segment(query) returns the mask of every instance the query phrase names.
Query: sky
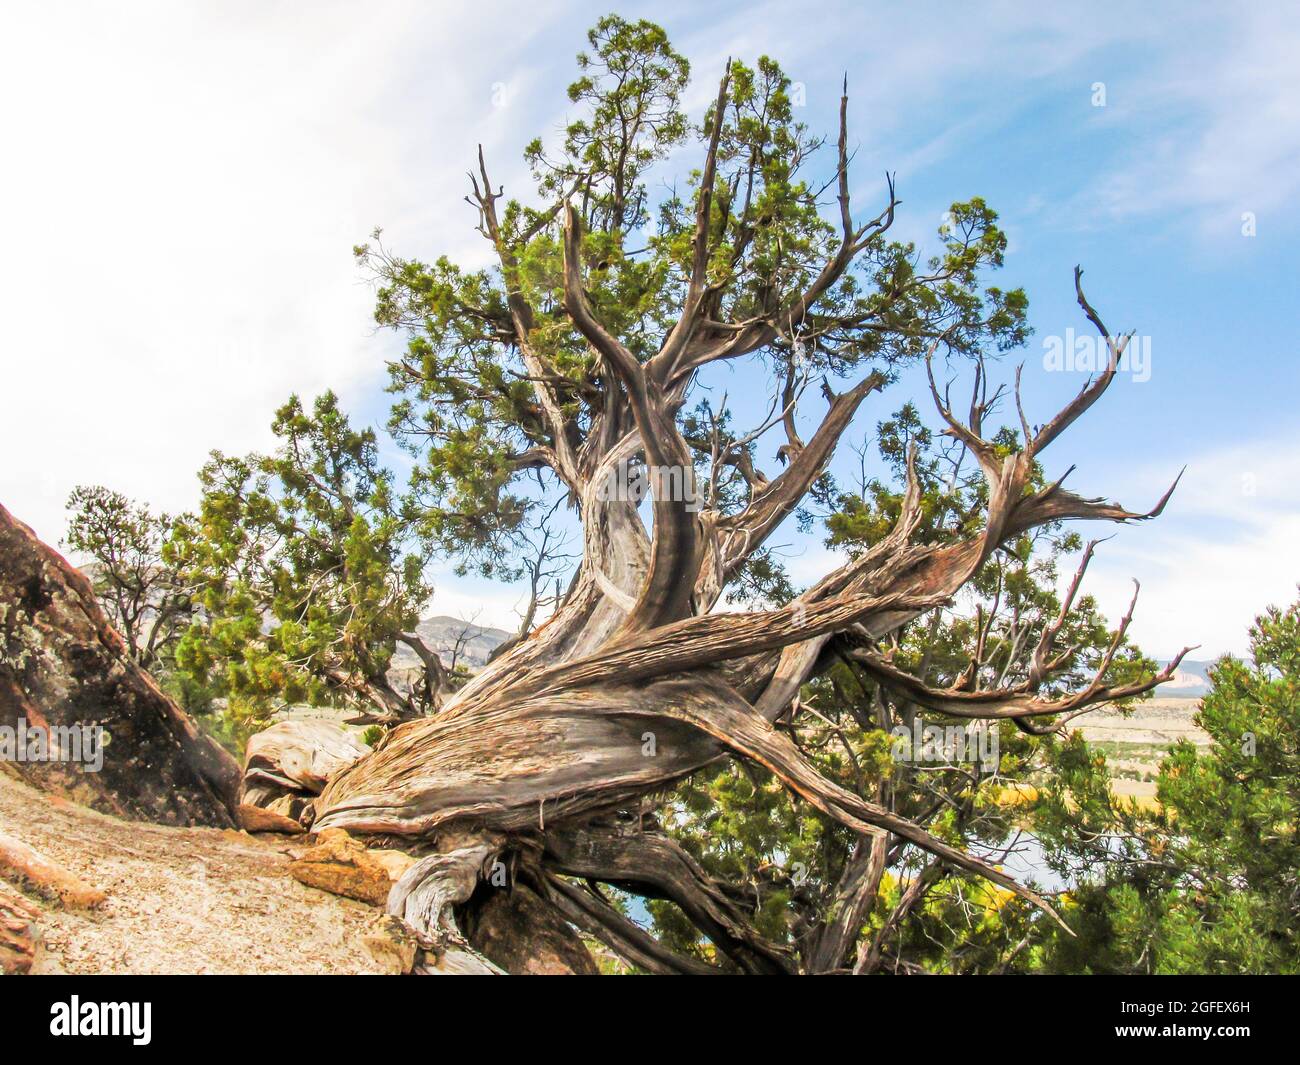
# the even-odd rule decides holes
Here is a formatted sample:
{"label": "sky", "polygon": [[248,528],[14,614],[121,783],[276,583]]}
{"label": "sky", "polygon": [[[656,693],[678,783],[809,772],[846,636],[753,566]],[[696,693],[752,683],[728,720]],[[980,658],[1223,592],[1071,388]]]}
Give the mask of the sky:
{"label": "sky", "polygon": [[[332,387],[357,420],[383,426],[385,364],[401,341],[373,328],[373,298],[350,251],[378,225],[399,254],[485,264],[485,248],[464,197],[477,143],[508,193],[527,194],[523,144],[561,129],[584,30],[608,7],[565,3],[434,5],[374,0],[368,3],[6,4],[0,17],[0,226],[8,251],[0,260],[0,502],[52,544],[63,536],[65,498],[75,484],[101,483],[174,513],[197,503],[196,472],[211,448],[237,454],[269,445],[272,411],[294,390],[306,397]],[[1159,521],[1123,528],[1100,549],[1086,585],[1117,618],[1139,579],[1143,591],[1131,633],[1150,654],[1199,643],[1196,659],[1245,650],[1247,624],[1266,604],[1292,601],[1300,574],[1300,429],[1295,244],[1300,228],[1300,23],[1289,4],[818,3],[658,3],[621,3],[620,15],[658,20],[693,66],[688,106],[698,118],[729,55],[748,61],[770,53],[802,87],[809,126],[832,132],[842,77],[849,78],[854,203],[863,214],[882,199],[885,170],[896,172],[902,205],[894,233],[932,249],[947,205],[978,194],[999,212],[1010,243],[998,284],[1026,287],[1035,337],[998,370],[1006,380],[1022,360],[1031,420],[1042,421],[1082,384],[1085,374],[1045,365],[1051,339],[1087,332],[1073,299],[1071,269],[1082,263],[1088,294],[1113,331],[1136,329],[1150,360],[1118,378],[1099,405],[1043,456],[1050,474],[1075,464],[1074,489],[1146,509],[1186,465],[1180,489]],[[432,610],[511,628],[520,592],[439,572]],[[815,539],[783,538],[792,575],[810,583],[834,561]],[[906,398],[924,399],[913,376],[865,404],[853,433],[860,439]],[[727,387],[743,397],[743,374]]]}

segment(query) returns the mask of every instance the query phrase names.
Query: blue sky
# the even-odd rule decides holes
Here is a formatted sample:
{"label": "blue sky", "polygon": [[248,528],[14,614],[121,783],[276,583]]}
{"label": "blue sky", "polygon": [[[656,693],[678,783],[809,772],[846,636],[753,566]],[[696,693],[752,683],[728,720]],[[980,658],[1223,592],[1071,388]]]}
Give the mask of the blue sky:
{"label": "blue sky", "polygon": [[[360,418],[384,421],[383,361],[398,341],[370,328],[370,299],[349,249],[378,224],[399,253],[483,261],[484,249],[462,195],[476,143],[482,141],[496,180],[523,194],[522,144],[563,125],[575,51],[604,5],[480,3],[463,12],[389,0],[375,4],[269,5],[8,5],[0,24],[0,115],[9,163],[0,174],[0,219],[11,250],[0,268],[0,501],[52,542],[62,534],[62,502],[74,483],[101,482],[176,511],[195,502],[194,472],[210,447],[236,452],[266,445],[271,412],[287,393],[335,388]],[[620,14],[659,20],[693,64],[692,109],[698,115],[726,59],[772,54],[806,90],[806,121],[830,132],[842,75],[849,76],[855,206],[863,214],[882,198],[884,170],[897,171],[903,206],[895,232],[928,246],[949,203],[979,194],[999,212],[1011,242],[999,283],[1027,288],[1036,335],[1003,369],[1023,360],[1030,419],[1041,420],[1081,384],[1080,376],[1043,370],[1043,339],[1086,327],[1073,302],[1071,270],[1082,263],[1089,296],[1111,326],[1150,338],[1150,379],[1120,378],[1096,409],[1045,455],[1051,471],[1077,464],[1075,488],[1147,507],[1185,463],[1188,474],[1162,520],[1120,531],[1094,562],[1091,587],[1113,616],[1126,605],[1132,577],[1144,583],[1134,634],[1154,654],[1201,642],[1204,656],[1243,648],[1245,625],[1263,604],[1291,599],[1300,576],[1300,483],[1295,243],[1300,147],[1300,23],[1286,4],[822,4],[619,4]],[[508,624],[517,593],[441,576],[433,609]],[[917,390],[911,377],[864,407],[856,437]],[[829,561],[817,542],[791,543],[794,574],[811,581]]]}

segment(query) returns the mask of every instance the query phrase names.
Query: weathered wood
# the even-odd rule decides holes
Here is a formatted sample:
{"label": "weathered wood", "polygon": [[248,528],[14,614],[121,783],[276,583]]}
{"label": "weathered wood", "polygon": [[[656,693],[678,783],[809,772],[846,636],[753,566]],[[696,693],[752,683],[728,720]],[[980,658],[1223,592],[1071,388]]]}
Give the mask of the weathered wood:
{"label": "weathered wood", "polygon": [[545,867],[567,875],[610,883],[643,896],[670,899],[744,972],[755,974],[788,974],[798,970],[793,950],[767,941],[750,926],[747,916],[676,841],[660,832],[610,826],[590,826],[582,828],[552,830],[546,837]]}
{"label": "weathered wood", "polygon": [[400,919],[415,933],[422,945],[422,954],[413,972],[425,975],[501,975],[504,971],[473,948],[456,923],[454,910],[472,896],[487,866],[500,851],[504,841],[500,836],[486,833],[464,833],[441,840],[442,851],[425,857],[410,867],[393,888],[387,902],[387,912]]}
{"label": "weathered wood", "polygon": [[329,779],[372,750],[354,733],[330,722],[289,720],[277,723],[251,737],[247,745],[238,810],[239,822],[246,831],[302,832],[310,823],[312,816],[310,800],[321,791]]}
{"label": "weathered wood", "polygon": [[38,909],[20,896],[7,890],[0,886],[0,975],[21,975],[29,973],[40,961],[43,951],[42,937],[36,922],[40,914]]}
{"label": "weathered wood", "polygon": [[260,786],[246,789],[241,794],[237,814],[239,826],[249,833],[273,832],[294,835],[307,831],[303,821],[310,820],[308,799],[295,793],[285,793],[282,789]]}
{"label": "weathered wood", "polygon": [[462,920],[470,945],[488,959],[511,975],[599,975],[599,969],[581,939],[553,906],[546,903],[525,883],[516,883],[508,887],[482,886],[476,899],[466,908],[471,912]]}
{"label": "weathered wood", "polygon": [[64,906],[75,908],[92,908],[104,902],[107,897],[103,891],[85,883],[72,873],[48,859],[30,846],[4,833],[0,833],[0,876],[25,883],[42,893],[58,899]]}
{"label": "weathered wood", "polygon": [[665,680],[643,686],[590,687],[490,701],[459,717],[446,713],[397,727],[378,751],[343,771],[329,783],[316,803],[316,827],[342,827],[352,831],[421,837],[443,824],[462,820],[500,831],[534,830],[604,810],[645,792],[657,790],[722,756],[723,746],[690,726],[671,720],[653,720],[654,708],[679,702],[708,702],[713,693],[687,680]]}
{"label": "weathered wood", "polygon": [[0,725],[16,730],[78,730],[99,727],[109,736],[100,770],[92,772],[73,762],[49,758],[35,761],[13,760],[12,767],[31,784],[125,818],[177,825],[233,826],[239,777],[238,763],[190,719],[129,656],[121,636],[111,626],[86,578],[0,505]]}
{"label": "weathered wood", "polygon": [[289,720],[277,723],[251,737],[247,744],[244,771],[245,786],[262,782],[318,795],[332,775],[371,751],[370,747],[352,732],[329,722]]}

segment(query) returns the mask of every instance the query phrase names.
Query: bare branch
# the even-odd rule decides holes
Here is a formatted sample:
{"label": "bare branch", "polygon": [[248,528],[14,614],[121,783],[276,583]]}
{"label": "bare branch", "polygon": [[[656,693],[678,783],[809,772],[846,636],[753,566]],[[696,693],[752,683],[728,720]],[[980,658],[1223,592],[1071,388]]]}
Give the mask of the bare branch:
{"label": "bare branch", "polygon": [[1106,344],[1109,352],[1109,359],[1107,369],[1095,378],[1089,380],[1076,397],[1040,430],[1032,440],[1027,440],[1026,449],[1031,456],[1039,454],[1067,428],[1092,406],[1108,388],[1116,373],[1119,361],[1132,335],[1128,334],[1116,340],[1108,332],[1099,315],[1086,299],[1081,286],[1082,269],[1076,265],[1074,276],[1077,301]]}
{"label": "bare branch", "polygon": [[1141,695],[1172,678],[1180,662],[1193,648],[1184,648],[1162,671],[1144,680],[1124,685],[1107,684],[1105,678],[1131,624],[1138,595],[1136,585],[1134,595],[1089,683],[1080,690],[1061,696],[1042,698],[1036,692],[1074,653],[1073,647],[1054,657],[1051,653],[1054,642],[1064,624],[1096,542],[1089,544],[1057,616],[1045,626],[1024,679],[1016,684],[981,690],[968,688],[973,672],[964,673],[950,688],[933,688],[921,679],[895,666],[889,657],[869,648],[858,648],[849,653],[874,680],[916,704],[952,716],[978,719],[1027,718],[1065,714],[1074,716],[1088,708]]}
{"label": "bare branch", "polygon": [[572,922],[600,940],[630,963],[653,974],[664,975],[721,975],[721,970],[694,959],[675,954],[593,892],[579,887],[557,876],[548,875],[545,882],[549,901]]}
{"label": "bare branch", "polygon": [[668,335],[660,350],[651,360],[647,368],[648,376],[662,387],[669,371],[697,328],[705,291],[710,253],[710,225],[719,141],[724,120],[731,70],[730,58],[724,69],[715,104],[714,118],[699,190],[692,248],[691,274],[681,316]]}
{"label": "bare branch", "polygon": [[675,840],[654,831],[621,832],[616,828],[590,826],[548,834],[545,864],[564,874],[613,883],[635,893],[672,899],[703,933],[744,970],[758,974],[777,974],[795,971],[793,951],[772,943],[761,936],[721,888]]}
{"label": "bare branch", "polygon": [[565,305],[576,326],[621,380],[627,391],[653,480],[657,481],[654,492],[654,533],[649,570],[633,610],[629,612],[615,638],[669,622],[690,614],[693,585],[701,564],[701,529],[692,508],[695,500],[694,467],[690,452],[659,389],[650,389],[645,372],[634,355],[606,330],[593,313],[582,285],[580,223],[572,204],[565,206]]}

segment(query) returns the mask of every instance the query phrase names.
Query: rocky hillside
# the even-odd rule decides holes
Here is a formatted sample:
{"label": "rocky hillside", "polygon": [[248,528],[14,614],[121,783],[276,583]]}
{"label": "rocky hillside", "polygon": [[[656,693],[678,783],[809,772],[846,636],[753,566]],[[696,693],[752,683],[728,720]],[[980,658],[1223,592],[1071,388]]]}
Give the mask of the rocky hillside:
{"label": "rocky hillside", "polygon": [[[417,627],[417,632],[427,645],[438,652],[444,664],[451,667],[454,655],[456,663],[477,669],[485,665],[491,652],[513,634],[504,630],[477,625],[472,622],[447,616],[434,616],[422,620]],[[392,665],[394,669],[414,668],[419,664],[417,657],[409,648],[399,644]]]}
{"label": "rocky hillside", "polygon": [[[1168,698],[1199,698],[1207,694],[1210,688],[1208,676],[1208,671],[1215,663],[1211,660],[1197,661],[1183,660],[1171,680],[1159,686],[1156,690],[1156,696]],[[1161,662],[1162,667],[1167,663]]]}

